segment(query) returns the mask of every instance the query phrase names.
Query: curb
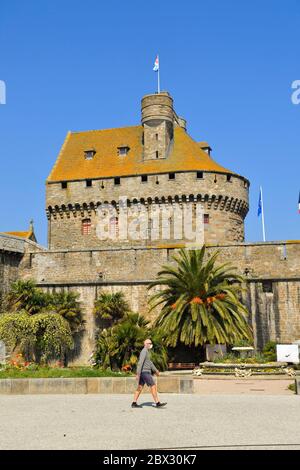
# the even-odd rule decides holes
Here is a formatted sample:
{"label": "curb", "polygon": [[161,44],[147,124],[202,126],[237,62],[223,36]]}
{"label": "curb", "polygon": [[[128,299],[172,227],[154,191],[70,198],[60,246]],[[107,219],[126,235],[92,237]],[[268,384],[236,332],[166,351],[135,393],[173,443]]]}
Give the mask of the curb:
{"label": "curb", "polygon": [[[27,394],[119,394],[132,394],[136,389],[137,383],[135,377],[116,378],[92,377],[86,378],[46,378],[0,379],[0,394],[10,395]],[[158,377],[157,382],[158,388],[158,392],[163,393],[194,393],[194,384],[193,379],[188,379],[180,377]]]}

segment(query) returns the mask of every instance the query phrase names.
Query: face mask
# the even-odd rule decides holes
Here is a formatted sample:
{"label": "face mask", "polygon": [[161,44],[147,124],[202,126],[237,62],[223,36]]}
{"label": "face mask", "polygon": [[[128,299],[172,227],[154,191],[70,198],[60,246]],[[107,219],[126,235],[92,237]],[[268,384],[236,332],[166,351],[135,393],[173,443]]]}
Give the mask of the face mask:
{"label": "face mask", "polygon": [[152,343],[150,346],[149,344],[149,349],[152,349],[153,347]]}

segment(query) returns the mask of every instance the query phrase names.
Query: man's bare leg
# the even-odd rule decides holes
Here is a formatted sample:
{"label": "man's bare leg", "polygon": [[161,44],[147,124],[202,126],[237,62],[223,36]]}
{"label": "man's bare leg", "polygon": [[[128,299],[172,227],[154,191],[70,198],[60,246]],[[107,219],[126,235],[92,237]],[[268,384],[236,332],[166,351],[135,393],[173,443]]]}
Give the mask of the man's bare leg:
{"label": "man's bare leg", "polygon": [[138,385],[138,387],[134,395],[134,400],[132,400],[136,403],[142,391],[143,387],[142,385]]}
{"label": "man's bare leg", "polygon": [[152,387],[151,385],[151,393],[153,398],[156,404],[157,403],[159,402],[157,391],[157,387],[155,383]]}

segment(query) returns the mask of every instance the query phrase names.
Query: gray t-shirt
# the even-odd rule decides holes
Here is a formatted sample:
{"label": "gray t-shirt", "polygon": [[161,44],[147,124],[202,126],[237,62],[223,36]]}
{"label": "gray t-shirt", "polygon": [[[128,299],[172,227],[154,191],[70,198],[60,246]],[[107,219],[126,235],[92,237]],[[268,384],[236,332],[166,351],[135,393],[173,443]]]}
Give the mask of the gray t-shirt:
{"label": "gray t-shirt", "polygon": [[154,365],[150,358],[150,354],[148,349],[144,347],[141,352],[139,358],[138,364],[137,367],[137,374],[140,375],[142,371],[143,372],[154,372],[154,373],[158,371],[156,367]]}

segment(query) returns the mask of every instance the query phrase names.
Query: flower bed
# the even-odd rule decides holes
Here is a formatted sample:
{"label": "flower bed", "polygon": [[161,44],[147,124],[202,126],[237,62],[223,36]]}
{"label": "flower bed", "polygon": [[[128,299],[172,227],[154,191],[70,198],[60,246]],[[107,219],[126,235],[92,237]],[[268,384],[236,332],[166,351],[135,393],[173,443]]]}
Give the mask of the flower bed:
{"label": "flower bed", "polygon": [[224,363],[204,362],[199,364],[199,368],[195,369],[194,374],[199,376],[206,375],[233,375],[242,377],[246,377],[252,375],[287,375],[294,376],[294,369],[286,363],[271,362],[269,363],[239,363],[241,362],[233,363]]}

